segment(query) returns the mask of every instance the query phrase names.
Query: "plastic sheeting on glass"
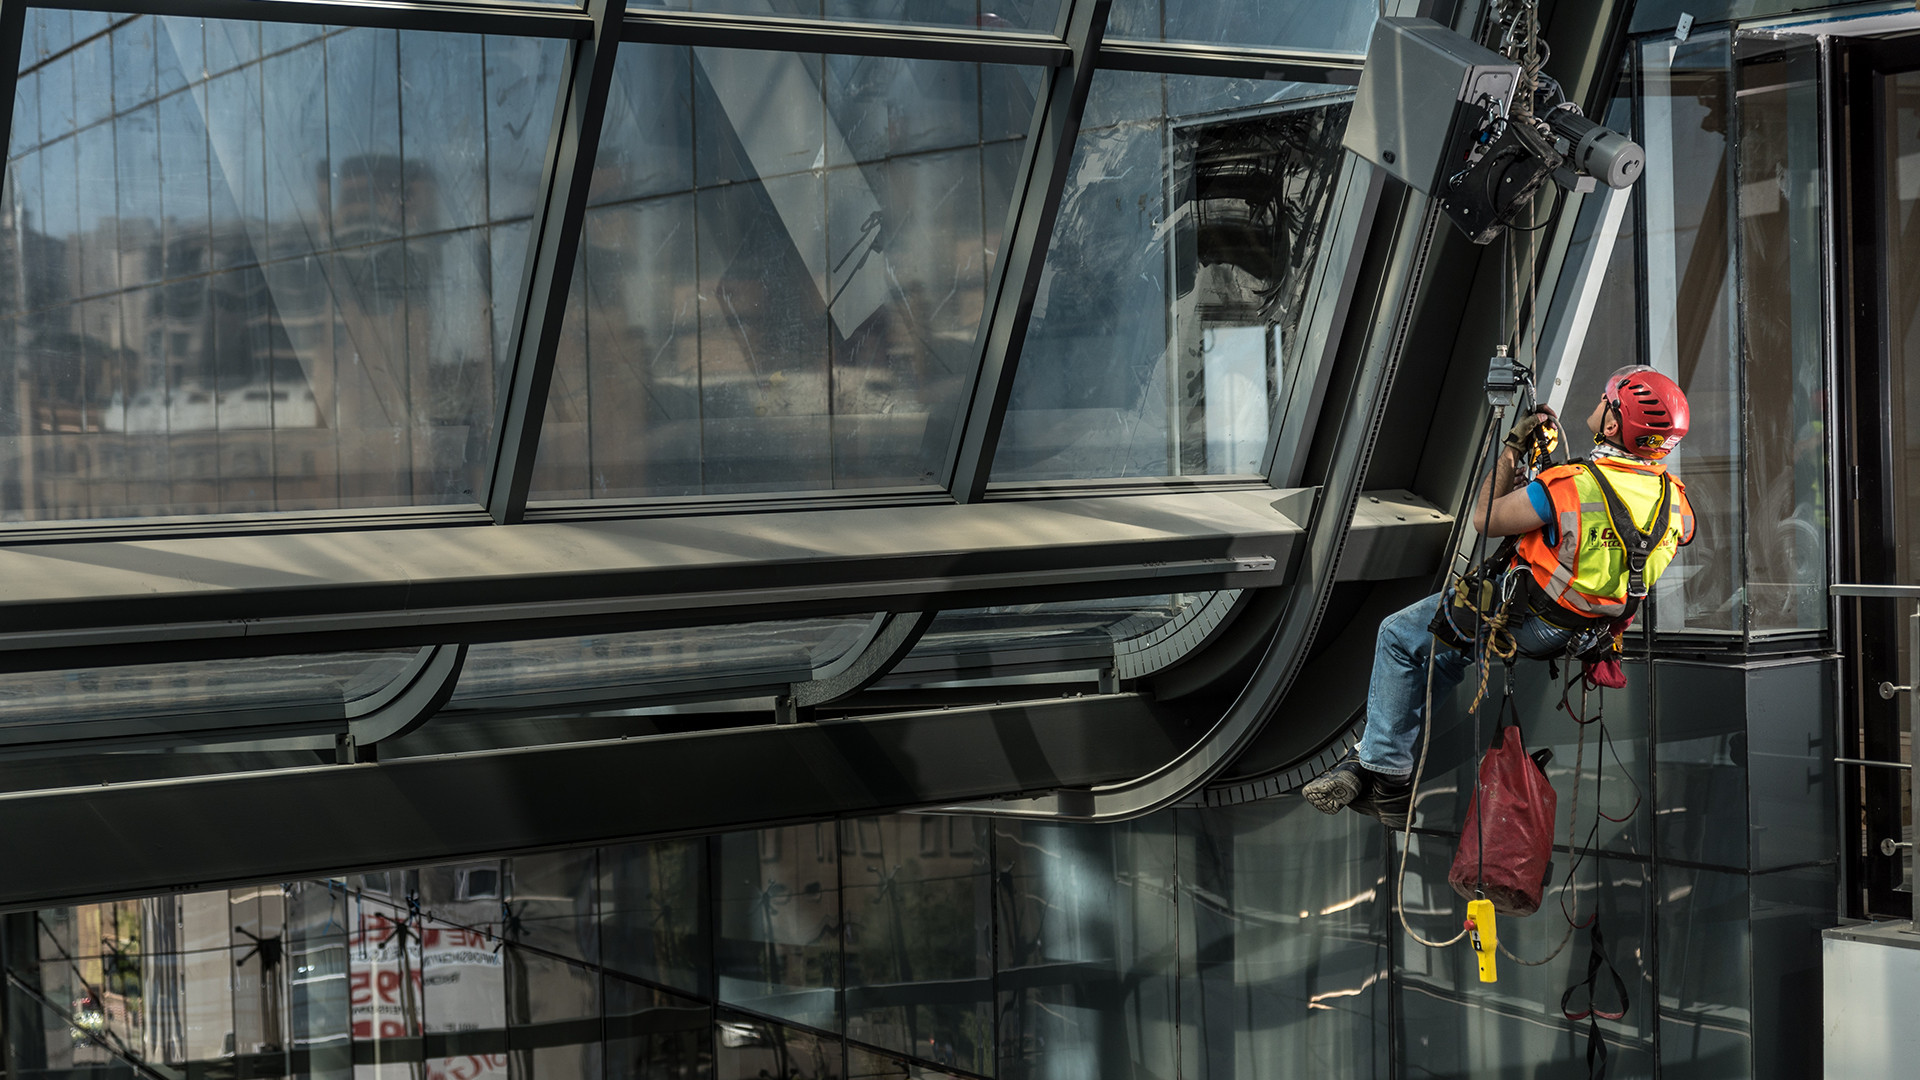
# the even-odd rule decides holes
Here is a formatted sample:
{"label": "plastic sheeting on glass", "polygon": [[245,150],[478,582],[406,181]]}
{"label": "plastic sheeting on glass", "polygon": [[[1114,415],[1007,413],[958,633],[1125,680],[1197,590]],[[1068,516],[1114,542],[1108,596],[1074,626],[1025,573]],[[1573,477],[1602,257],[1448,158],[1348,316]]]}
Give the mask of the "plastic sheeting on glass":
{"label": "plastic sheeting on glass", "polygon": [[1106,34],[1107,39],[1182,42],[1365,54],[1379,7],[1377,0],[1114,0]]}
{"label": "plastic sheeting on glass", "polygon": [[1339,147],[1352,94],[1329,86],[1105,71],[1096,73],[991,475],[996,482],[1218,474],[1261,474],[1278,402],[1300,362],[1301,316],[1321,239],[1327,230],[1344,153]]}
{"label": "plastic sheeting on glass", "polygon": [[619,54],[579,262],[545,418],[532,491],[536,500],[681,496],[715,493],[935,484],[943,481],[953,426],[970,389],[986,279],[1012,197],[1011,187],[1041,76],[1038,68],[629,44]]}
{"label": "plastic sheeting on glass", "polygon": [[893,685],[947,678],[961,678],[1010,667],[1028,670],[1111,667],[1116,643],[1146,636],[1205,607],[1213,593],[1185,593],[1154,596],[1002,606],[940,612],[916,645],[885,680]]}
{"label": "plastic sheeting on glass", "polygon": [[23,520],[473,503],[496,406],[494,369],[520,275],[566,51],[565,42],[442,33],[30,11],[7,167],[0,233],[0,519]]}
{"label": "plastic sheeting on glass", "polygon": [[239,711],[254,713],[313,706],[342,705],[367,698],[390,686],[413,662],[416,650],[394,650],[135,665],[90,669],[25,672],[0,675],[0,745],[28,736],[32,728],[51,723],[190,715],[202,723],[211,714]]}
{"label": "plastic sheeting on glass", "polygon": [[832,663],[862,642],[875,616],[861,615],[646,631],[477,645],[470,649],[449,708],[511,707],[516,696],[564,693],[605,700],[609,692],[630,691],[634,699],[713,685],[718,680],[731,686],[770,685],[807,680],[816,668]]}

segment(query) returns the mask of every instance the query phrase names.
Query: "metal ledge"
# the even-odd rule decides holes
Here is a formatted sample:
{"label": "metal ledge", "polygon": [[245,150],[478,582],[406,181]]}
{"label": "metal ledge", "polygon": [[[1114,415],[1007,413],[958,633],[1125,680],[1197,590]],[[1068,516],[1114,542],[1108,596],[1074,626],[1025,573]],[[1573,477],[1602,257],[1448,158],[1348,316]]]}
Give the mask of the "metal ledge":
{"label": "metal ledge", "polygon": [[14,909],[496,855],[563,846],[740,828],[849,814],[871,814],[1005,793],[1084,787],[1141,775],[1178,753],[1192,734],[1162,708],[1135,695],[1104,695],[1018,706],[997,706],[489,753],[455,754],[393,761],[0,795],[0,908]]}
{"label": "metal ledge", "polygon": [[1302,528],[1278,508],[1292,493],[1269,490],[666,519],[16,546],[0,550],[0,671],[487,641],[880,610],[908,611],[1106,595],[1121,591],[1263,587],[1284,583]]}
{"label": "metal ledge", "polygon": [[1390,580],[1430,573],[1443,565],[1455,520],[1451,513],[1403,488],[1365,492],[1357,503],[1335,577],[1340,582]]}

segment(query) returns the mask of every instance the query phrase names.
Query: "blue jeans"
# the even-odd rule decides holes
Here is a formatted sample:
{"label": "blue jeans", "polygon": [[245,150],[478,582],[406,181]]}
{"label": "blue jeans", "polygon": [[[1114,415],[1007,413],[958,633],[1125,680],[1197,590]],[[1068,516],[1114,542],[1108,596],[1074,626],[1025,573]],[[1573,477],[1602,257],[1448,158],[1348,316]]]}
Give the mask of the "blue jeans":
{"label": "blue jeans", "polygon": [[[1357,749],[1360,763],[1372,771],[1394,777],[1407,777],[1413,770],[1415,749],[1423,722],[1430,650],[1439,649],[1433,663],[1433,700],[1440,701],[1462,681],[1474,661],[1469,656],[1435,641],[1427,629],[1443,598],[1437,593],[1384,619],[1378,633],[1367,704],[1365,728]],[[1510,629],[1521,655],[1549,655],[1560,650],[1576,633],[1532,616]]]}

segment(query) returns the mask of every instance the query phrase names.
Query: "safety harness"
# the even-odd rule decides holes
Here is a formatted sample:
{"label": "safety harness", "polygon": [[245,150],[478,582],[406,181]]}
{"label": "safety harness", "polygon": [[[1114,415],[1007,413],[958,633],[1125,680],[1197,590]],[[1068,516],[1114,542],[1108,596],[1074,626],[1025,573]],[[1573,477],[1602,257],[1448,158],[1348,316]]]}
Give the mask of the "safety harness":
{"label": "safety harness", "polygon": [[1632,621],[1648,592],[1645,577],[1646,565],[1671,519],[1672,479],[1663,472],[1660,477],[1661,489],[1660,503],[1650,523],[1652,531],[1641,531],[1624,501],[1594,461],[1588,459],[1580,462],[1601,490],[1614,534],[1621,541],[1628,564],[1628,585],[1624,611],[1613,621],[1621,631]]}

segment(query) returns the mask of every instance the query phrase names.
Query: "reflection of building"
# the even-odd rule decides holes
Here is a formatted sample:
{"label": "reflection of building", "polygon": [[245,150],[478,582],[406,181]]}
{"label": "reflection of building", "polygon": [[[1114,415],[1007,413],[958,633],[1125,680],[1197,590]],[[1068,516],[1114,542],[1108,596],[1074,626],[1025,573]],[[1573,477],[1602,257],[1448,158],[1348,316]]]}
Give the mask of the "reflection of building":
{"label": "reflection of building", "polygon": [[[0,265],[29,268],[0,284],[0,337],[12,356],[10,375],[0,382],[0,517],[13,519],[250,511],[470,498],[482,431],[491,420],[493,359],[488,244],[483,231],[410,238],[406,230],[439,220],[436,173],[390,153],[362,153],[321,164],[290,207],[235,203],[235,215],[195,218],[134,200],[95,206],[83,175],[81,228],[49,226],[40,193],[14,185],[0,220]],[[20,158],[16,175],[38,175],[38,157],[68,150],[85,132]],[[203,102],[200,130],[165,130],[166,139],[202,139],[217,123]],[[216,169],[215,190],[238,180]],[[119,102],[122,116],[142,103]],[[222,170],[239,167],[216,153]]]}

